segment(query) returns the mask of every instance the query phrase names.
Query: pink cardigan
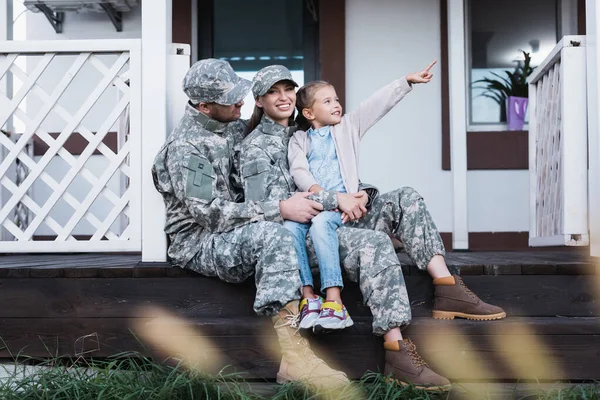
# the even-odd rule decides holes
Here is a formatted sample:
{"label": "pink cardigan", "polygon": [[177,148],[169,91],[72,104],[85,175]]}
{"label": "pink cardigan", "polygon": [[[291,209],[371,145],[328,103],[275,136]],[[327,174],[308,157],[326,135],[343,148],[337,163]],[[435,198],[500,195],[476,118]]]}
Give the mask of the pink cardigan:
{"label": "pink cardigan", "polygon": [[[334,141],[343,182],[348,193],[357,193],[359,185],[358,167],[359,159],[360,140],[369,129],[384,116],[407,94],[413,89],[404,77],[396,80],[377,91],[361,104],[358,109],[343,116],[340,123],[331,127],[331,133]],[[300,191],[308,191],[309,187],[318,184],[310,172],[307,157],[310,147],[310,138],[305,131],[296,131],[290,140],[288,148],[288,157],[290,172],[297,186]]]}

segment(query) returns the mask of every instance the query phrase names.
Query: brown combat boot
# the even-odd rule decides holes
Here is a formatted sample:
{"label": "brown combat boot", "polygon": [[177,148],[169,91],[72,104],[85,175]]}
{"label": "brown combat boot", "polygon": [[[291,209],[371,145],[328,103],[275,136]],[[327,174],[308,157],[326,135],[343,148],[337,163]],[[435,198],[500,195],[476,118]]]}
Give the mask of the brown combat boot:
{"label": "brown combat boot", "polygon": [[277,375],[277,383],[281,384],[292,381],[298,381],[315,386],[318,390],[337,389],[350,383],[345,373],[332,369],[322,360],[313,353],[308,342],[298,333],[300,316],[298,310],[299,301],[294,301],[287,304],[273,320],[274,325],[282,351],[282,358],[279,371]]}
{"label": "brown combat boot", "polygon": [[433,312],[433,318],[440,319],[452,319],[459,317],[474,320],[495,320],[505,318],[506,314],[502,308],[483,302],[478,296],[468,289],[460,277],[454,275],[447,277],[434,279],[435,293]]}
{"label": "brown combat boot", "polygon": [[384,372],[386,376],[390,374],[400,385],[405,386],[412,384],[417,388],[432,391],[448,391],[451,387],[451,382],[446,378],[434,372],[417,352],[416,347],[409,339],[406,339],[395,342],[384,342],[384,347],[386,351],[385,358],[385,368]]}

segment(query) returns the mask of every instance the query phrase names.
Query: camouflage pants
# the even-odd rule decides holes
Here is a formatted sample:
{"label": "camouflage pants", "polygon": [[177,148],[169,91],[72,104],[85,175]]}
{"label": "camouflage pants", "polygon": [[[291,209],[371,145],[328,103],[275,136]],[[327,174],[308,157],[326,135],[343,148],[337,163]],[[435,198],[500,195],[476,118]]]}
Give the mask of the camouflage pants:
{"label": "camouflage pants", "polygon": [[378,196],[373,202],[366,216],[362,219],[348,225],[357,228],[370,229],[383,232],[400,240],[403,244],[407,253],[420,270],[424,270],[435,255],[445,256],[445,250],[441,238],[421,195],[411,187],[405,187]]}
{"label": "camouflage pants", "polygon": [[208,277],[217,277],[223,281],[231,283],[240,283],[254,275],[257,292],[253,306],[256,313],[260,315],[273,316],[288,302],[299,299],[301,285],[298,262],[293,239],[289,231],[279,224],[271,222],[255,222],[225,233],[217,234],[209,234],[203,237],[199,252],[185,267]]}
{"label": "camouflage pants", "polygon": [[[401,268],[390,238],[391,235],[402,241],[408,254],[420,269],[425,269],[432,257],[436,255],[445,255],[444,247],[436,227],[421,196],[411,188],[403,188],[379,196],[372,204],[366,217],[337,230],[340,244],[340,259],[349,279],[359,283],[365,304],[369,306],[373,315],[373,330],[375,335],[381,335],[395,327],[402,328],[410,323],[411,317],[410,304]],[[316,258],[309,242],[309,256],[312,264],[316,266]]]}
{"label": "camouflage pants", "polygon": [[363,301],[370,309],[373,315],[373,332],[377,335],[382,335],[391,329],[397,327],[402,328],[409,324],[411,319],[411,309],[401,267],[389,236],[382,232],[374,232],[370,230],[343,227],[338,230],[341,263],[349,279],[358,283],[363,296]]}

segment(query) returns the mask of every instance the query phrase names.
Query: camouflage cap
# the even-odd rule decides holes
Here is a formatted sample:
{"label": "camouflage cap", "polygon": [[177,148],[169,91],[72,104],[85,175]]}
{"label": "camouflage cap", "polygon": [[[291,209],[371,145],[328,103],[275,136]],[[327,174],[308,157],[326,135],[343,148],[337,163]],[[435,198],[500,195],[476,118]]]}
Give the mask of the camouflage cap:
{"label": "camouflage cap", "polygon": [[279,65],[270,65],[259,70],[253,79],[252,84],[252,90],[254,97],[262,96],[276,83],[283,80],[291,81],[296,87],[299,86],[293,79],[290,71],[285,66]]}
{"label": "camouflage cap", "polygon": [[192,102],[197,104],[201,102],[212,103],[212,102],[223,105],[231,105],[236,104],[244,99],[251,87],[251,82],[238,76],[227,61],[215,59],[205,59],[194,63],[185,75],[183,82],[183,90]]}

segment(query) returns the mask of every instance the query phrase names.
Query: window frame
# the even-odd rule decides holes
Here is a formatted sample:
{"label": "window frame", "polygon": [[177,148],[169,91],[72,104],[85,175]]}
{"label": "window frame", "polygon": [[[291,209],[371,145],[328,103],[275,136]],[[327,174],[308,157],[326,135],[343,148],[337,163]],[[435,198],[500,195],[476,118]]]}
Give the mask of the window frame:
{"label": "window frame", "polygon": [[[304,36],[311,35],[316,36],[315,42],[307,41],[304,45],[305,60],[304,72],[306,81],[319,79],[328,81],[335,86],[342,105],[344,105],[345,95],[345,45],[339,45],[345,43],[345,0],[303,0],[304,5],[305,21],[308,16],[307,3],[311,3],[318,13],[317,24],[305,24]],[[214,0],[197,0],[198,4],[197,11],[197,33],[198,59],[213,57],[214,51],[213,45],[214,39]]]}
{"label": "window frame", "polygon": [[[467,128],[467,170],[528,170],[529,166],[528,157],[528,130],[512,131],[496,129],[502,125],[478,125],[471,127],[470,122],[470,107],[466,107],[467,111],[464,116]],[[450,109],[450,90],[449,86],[450,78],[448,65],[449,53],[448,22],[448,6],[449,0],[440,0],[441,64],[442,94],[441,98],[442,108],[442,170],[451,171]],[[577,34],[585,34],[585,25],[581,22],[585,20],[585,0],[577,0]],[[470,60],[465,56],[465,67],[470,66]],[[464,76],[466,90],[470,89],[467,86],[468,76]],[[461,0],[464,8],[466,18],[466,5],[465,0]],[[468,45],[466,39],[464,45]]]}
{"label": "window frame", "polygon": [[[471,93],[471,73],[472,69],[471,42],[471,15],[472,11],[469,6],[470,0],[464,0],[465,32],[466,80],[467,88],[466,123],[468,132],[495,132],[508,131],[508,126],[506,122],[490,123],[473,123],[471,118],[473,97]],[[561,26],[560,22],[561,18],[561,6],[564,0],[554,0],[556,3],[556,43],[559,42],[561,34]],[[528,131],[530,126],[526,123],[523,127],[522,131]]]}

